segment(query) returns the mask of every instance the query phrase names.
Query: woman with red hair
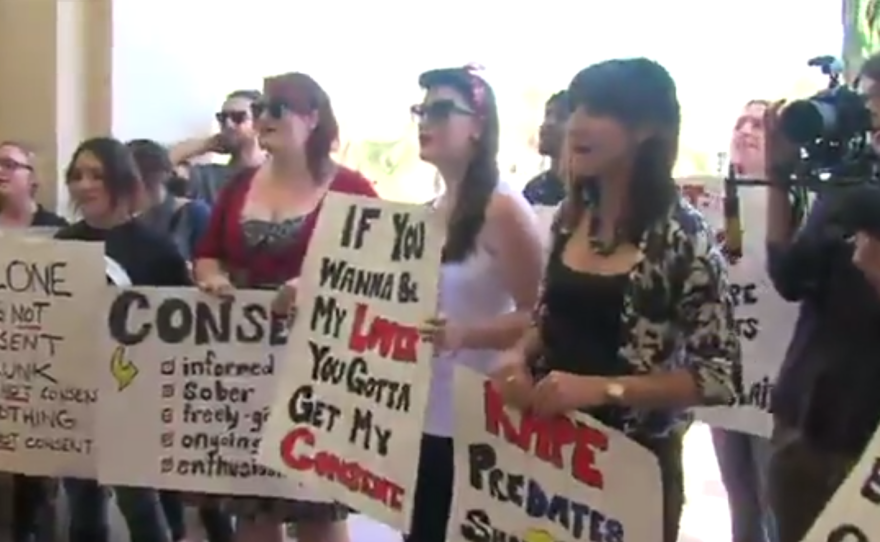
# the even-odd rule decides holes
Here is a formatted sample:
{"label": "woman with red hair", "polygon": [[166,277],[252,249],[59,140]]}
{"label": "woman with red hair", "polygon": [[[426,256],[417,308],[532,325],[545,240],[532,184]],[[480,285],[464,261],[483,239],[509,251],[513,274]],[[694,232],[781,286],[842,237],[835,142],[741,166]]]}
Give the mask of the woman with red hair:
{"label": "woman with red hair", "polygon": [[[223,188],[213,210],[208,230],[196,252],[195,277],[200,289],[215,295],[226,296],[235,288],[270,288],[278,291],[272,310],[287,315],[295,302],[296,284],[324,197],[331,191],[376,197],[373,184],[359,173],[336,164],[329,155],[338,136],[338,126],[328,95],[310,76],[302,73],[289,73],[264,80],[265,101],[255,102],[253,111],[259,133],[261,147],[269,153],[269,159],[259,168],[244,171]],[[298,542],[344,542],[348,539],[345,524],[347,509],[339,504],[246,497],[226,499],[225,503],[238,518],[236,535],[239,542],[278,542],[282,541],[281,523],[295,523]]]}

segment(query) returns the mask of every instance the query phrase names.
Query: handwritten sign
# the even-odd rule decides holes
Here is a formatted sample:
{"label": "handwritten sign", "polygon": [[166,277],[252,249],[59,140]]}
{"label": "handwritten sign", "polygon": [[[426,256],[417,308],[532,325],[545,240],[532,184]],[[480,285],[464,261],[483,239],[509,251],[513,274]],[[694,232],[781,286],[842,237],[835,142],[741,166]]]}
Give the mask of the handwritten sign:
{"label": "handwritten sign", "polygon": [[254,461],[287,335],[287,317],[273,315],[269,308],[273,292],[239,291],[234,299],[222,300],[211,298],[189,288],[141,288],[114,291],[103,329],[103,341],[107,358],[100,361],[101,408],[98,416],[99,480],[109,485],[145,486],[197,492],[309,499],[304,489],[283,480],[280,474]]}
{"label": "handwritten sign", "polygon": [[845,481],[840,486],[821,514],[814,523],[803,542],[880,542],[880,430],[878,430]]}
{"label": "handwritten sign", "polygon": [[541,420],[504,406],[500,397],[485,377],[464,367],[455,367],[455,491],[447,538],[451,542],[482,542],[499,540],[552,541],[600,540],[618,542],[655,540],[662,531],[662,498],[661,477],[656,456],[620,433],[583,414]]}
{"label": "handwritten sign", "polygon": [[313,485],[321,492],[399,530],[407,531],[411,513],[421,436],[430,382],[432,347],[420,339],[418,326],[435,312],[442,233],[433,223],[431,208],[385,202],[333,193],[325,202],[299,282],[298,311],[278,389],[260,451],[261,461],[293,478]]}
{"label": "handwritten sign", "polygon": [[[737,331],[742,341],[744,393],[731,406],[696,409],[697,417],[710,425],[766,437],[770,436],[772,429],[772,417],[768,412],[771,394],[789,342],[798,313],[798,305],[784,301],[776,292],[766,271],[765,236],[766,227],[765,212],[766,192],[762,189],[743,189],[739,192],[743,232],[743,258],[729,266],[731,293],[734,302]],[[693,200],[709,222],[722,235],[724,226],[723,199],[719,191],[721,179],[690,179],[683,189]]]}
{"label": "handwritten sign", "polygon": [[95,323],[102,319],[100,300],[106,289],[103,248],[100,243],[64,242],[13,235],[5,237],[0,245],[0,464],[4,470],[32,475],[63,476],[95,478],[95,448],[92,436],[95,405],[98,398],[98,385],[94,382],[92,360],[96,358]]}

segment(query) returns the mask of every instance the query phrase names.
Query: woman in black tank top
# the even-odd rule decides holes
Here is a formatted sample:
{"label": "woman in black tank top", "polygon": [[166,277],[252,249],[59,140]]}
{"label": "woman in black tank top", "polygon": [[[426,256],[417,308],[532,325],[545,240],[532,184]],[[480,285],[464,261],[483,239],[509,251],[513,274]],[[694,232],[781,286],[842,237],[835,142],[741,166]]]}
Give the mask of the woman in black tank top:
{"label": "woman in black tank top", "polygon": [[574,78],[567,93],[571,106],[563,154],[568,193],[557,214],[543,292],[532,330],[523,338],[519,348],[507,354],[493,380],[508,402],[547,417],[581,409],[647,447],[657,456],[662,476],[664,524],[663,542],[676,542],[684,495],[680,439],[688,421],[684,410],[692,406],[725,404],[741,386],[740,348],[735,329],[724,260],[704,219],[679,197],[672,176],[681,118],[674,82],[663,66],[646,59],[609,60],[586,68]]}

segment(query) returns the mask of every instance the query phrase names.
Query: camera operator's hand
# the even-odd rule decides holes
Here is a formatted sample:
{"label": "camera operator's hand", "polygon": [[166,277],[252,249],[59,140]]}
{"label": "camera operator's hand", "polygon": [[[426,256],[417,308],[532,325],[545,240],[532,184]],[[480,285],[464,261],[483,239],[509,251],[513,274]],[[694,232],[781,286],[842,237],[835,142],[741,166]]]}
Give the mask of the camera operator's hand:
{"label": "camera operator's hand", "polygon": [[788,139],[782,132],[780,120],[780,116],[787,103],[784,99],[771,104],[764,112],[764,125],[766,137],[765,142],[765,152],[766,178],[772,183],[782,182],[781,173],[792,169],[799,157],[799,147]]}

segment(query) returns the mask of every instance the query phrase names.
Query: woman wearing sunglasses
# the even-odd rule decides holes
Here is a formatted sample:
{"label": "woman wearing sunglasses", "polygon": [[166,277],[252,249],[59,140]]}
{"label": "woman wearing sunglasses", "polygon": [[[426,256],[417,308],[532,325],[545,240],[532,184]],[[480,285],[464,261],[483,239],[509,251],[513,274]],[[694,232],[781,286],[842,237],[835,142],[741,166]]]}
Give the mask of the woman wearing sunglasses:
{"label": "woman wearing sunglasses", "polygon": [[[310,76],[300,73],[290,73],[265,79],[264,86],[266,100],[254,104],[253,112],[260,135],[260,144],[271,156],[260,168],[245,171],[230,182],[219,195],[207,232],[196,251],[195,274],[199,288],[218,296],[230,295],[233,288],[270,288],[278,291],[272,310],[286,315],[293,307],[296,290],[295,286],[323,199],[331,191],[375,197],[374,185],[360,174],[334,163],[329,156],[338,135],[338,126],[328,95]],[[295,523],[298,542],[343,542],[348,539],[345,524],[348,509],[334,504],[259,498],[229,498],[225,504],[238,517],[236,534],[238,542],[280,542],[282,537],[281,523]]]}
{"label": "woman wearing sunglasses", "polygon": [[499,352],[512,346],[529,325],[530,312],[537,299],[541,271],[542,253],[536,219],[529,205],[519,191],[500,180],[497,159],[499,147],[499,120],[494,94],[490,86],[470,68],[435,69],[421,75],[419,82],[425,93],[422,103],[411,109],[419,124],[420,157],[438,169],[446,190],[433,204],[448,226],[441,271],[439,311],[445,317],[428,322],[423,332],[436,347],[425,433],[422,438],[420,461],[411,529],[407,540],[413,542],[441,542],[445,540],[453,490],[453,435],[452,388],[454,366],[460,364],[487,374]]}

